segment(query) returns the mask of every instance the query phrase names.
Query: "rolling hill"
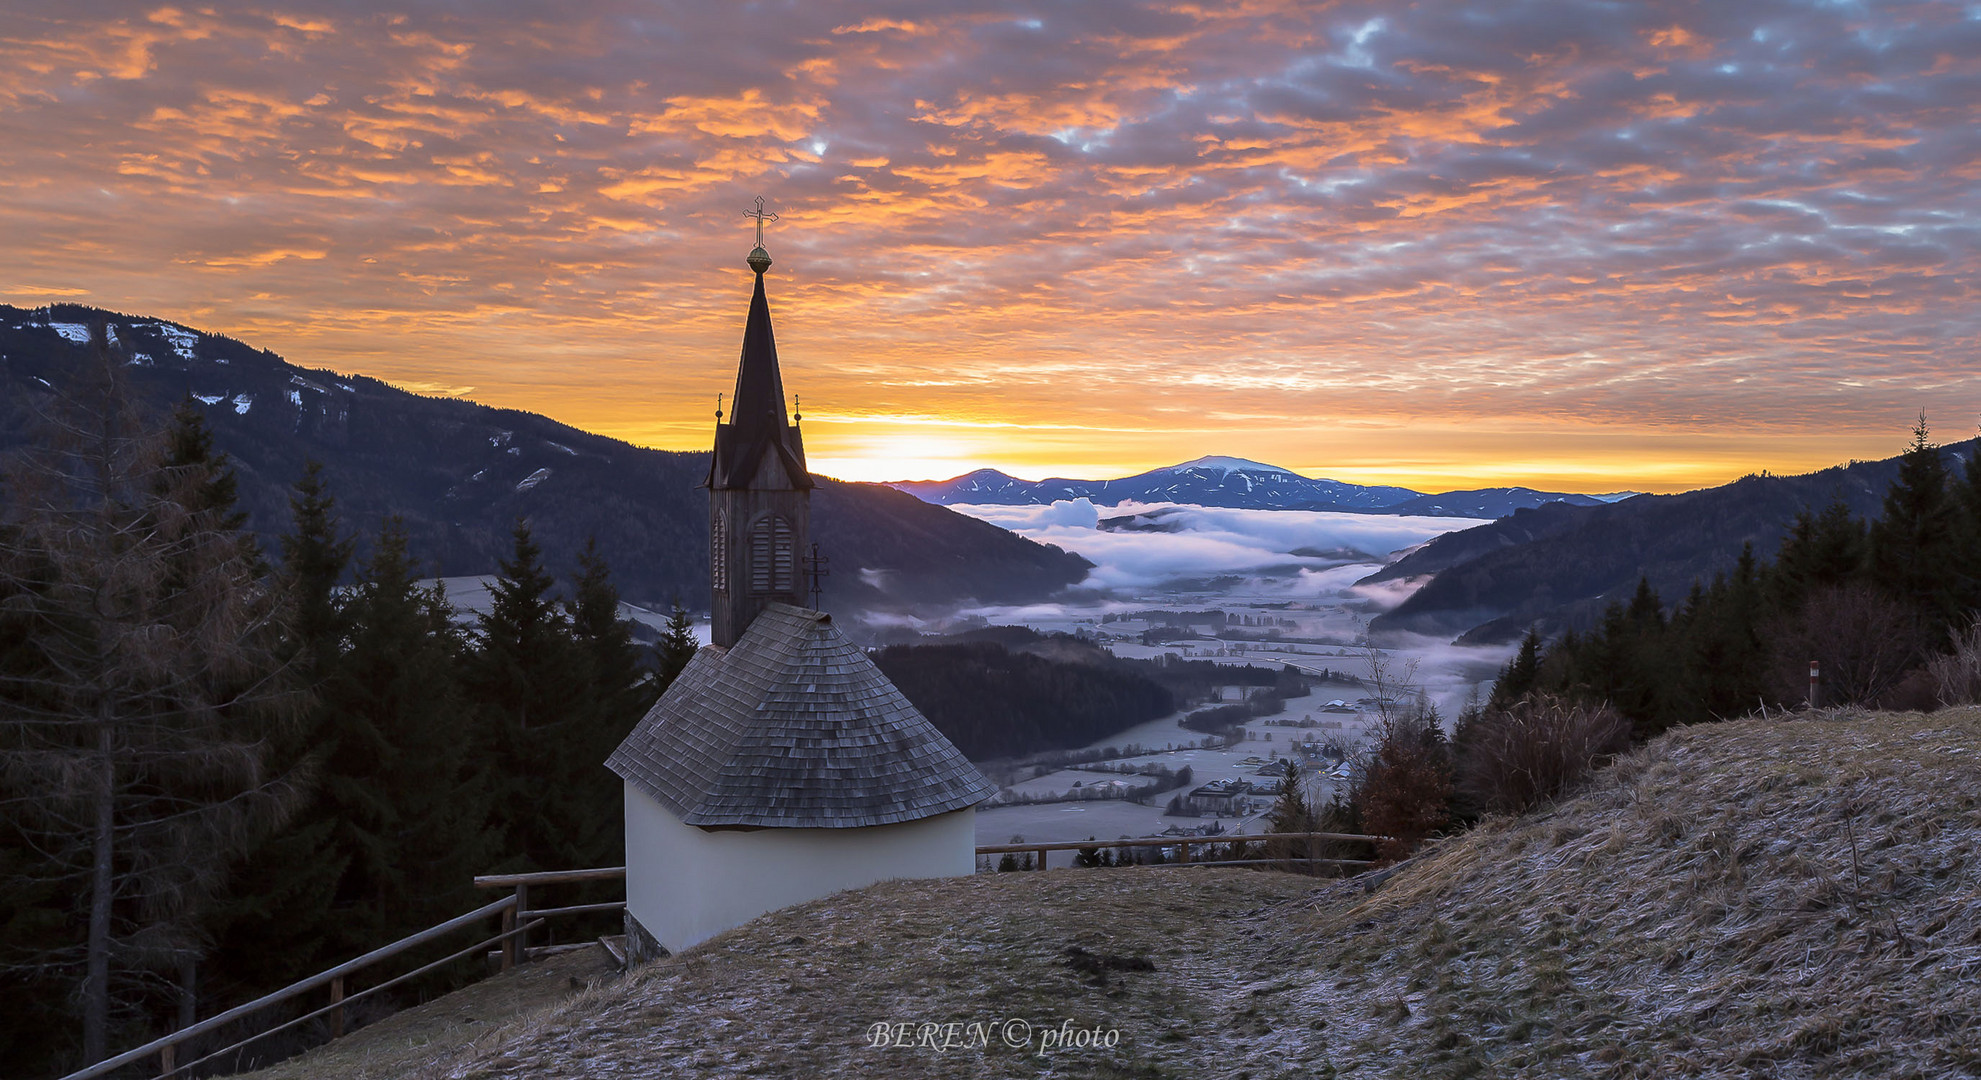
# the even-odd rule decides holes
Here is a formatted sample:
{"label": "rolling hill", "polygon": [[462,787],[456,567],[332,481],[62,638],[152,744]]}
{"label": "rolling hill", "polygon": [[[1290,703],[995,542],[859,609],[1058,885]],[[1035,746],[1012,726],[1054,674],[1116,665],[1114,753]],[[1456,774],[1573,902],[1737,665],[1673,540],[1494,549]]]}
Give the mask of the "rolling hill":
{"label": "rolling hill", "polygon": [[[133,398],[158,414],[191,397],[238,470],[242,506],[268,549],[288,526],[288,492],[309,459],[320,460],[346,528],[372,535],[386,514],[401,514],[424,572],[436,576],[492,573],[518,518],[527,518],[553,572],[567,573],[588,537],[595,537],[626,600],[662,609],[676,596],[692,607],[705,606],[708,556],[704,481],[709,455],[653,450],[581,431],[542,416],[450,398],[418,396],[377,380],[296,366],[268,351],[170,322],[69,305],[27,310],[0,305],[0,452],[25,442],[77,365],[90,362],[90,326],[106,325]],[[814,537],[831,563],[823,594],[826,606],[866,608],[1040,599],[1082,579],[1090,564],[1078,557],[882,486],[821,479],[813,498]]]}

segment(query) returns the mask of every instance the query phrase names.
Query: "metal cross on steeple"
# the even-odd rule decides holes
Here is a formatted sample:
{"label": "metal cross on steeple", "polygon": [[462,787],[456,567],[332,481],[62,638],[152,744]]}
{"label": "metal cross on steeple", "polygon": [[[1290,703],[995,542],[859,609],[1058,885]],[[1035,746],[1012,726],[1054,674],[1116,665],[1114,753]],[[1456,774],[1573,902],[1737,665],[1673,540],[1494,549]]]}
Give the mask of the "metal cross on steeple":
{"label": "metal cross on steeple", "polygon": [[763,227],[766,222],[775,222],[780,219],[778,214],[765,211],[765,199],[759,195],[755,200],[754,209],[745,211],[745,215],[756,219],[756,246],[760,249],[763,245]]}

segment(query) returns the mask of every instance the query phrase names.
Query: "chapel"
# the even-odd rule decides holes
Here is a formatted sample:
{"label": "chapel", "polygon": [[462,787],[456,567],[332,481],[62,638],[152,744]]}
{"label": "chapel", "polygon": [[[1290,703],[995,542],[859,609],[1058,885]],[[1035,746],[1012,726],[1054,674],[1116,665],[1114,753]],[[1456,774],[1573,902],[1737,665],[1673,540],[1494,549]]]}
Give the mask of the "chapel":
{"label": "chapel", "polygon": [[975,872],[973,807],[996,792],[993,786],[823,613],[806,606],[817,564],[808,560],[812,479],[807,471],[801,433],[786,405],[764,281],[773,260],[762,246],[762,199],[757,201],[757,245],[746,258],[755,278],[729,417],[718,411],[710,473],[711,644],[703,647],[605,763],[624,783],[627,942],[638,959],[683,949],[772,910],[886,879],[961,876]]}

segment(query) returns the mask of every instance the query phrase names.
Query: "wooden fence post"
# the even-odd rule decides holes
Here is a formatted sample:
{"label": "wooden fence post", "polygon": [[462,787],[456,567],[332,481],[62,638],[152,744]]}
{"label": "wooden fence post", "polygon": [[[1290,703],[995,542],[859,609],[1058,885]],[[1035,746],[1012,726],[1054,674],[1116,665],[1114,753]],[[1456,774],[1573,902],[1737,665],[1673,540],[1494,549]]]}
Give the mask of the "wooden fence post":
{"label": "wooden fence post", "polygon": [[516,958],[516,937],[509,936],[516,926],[515,906],[512,905],[502,911],[500,919],[500,930],[502,934],[500,970],[506,972],[515,966]]}
{"label": "wooden fence post", "polygon": [[514,909],[516,916],[516,922],[519,932],[514,940],[515,948],[515,963],[519,965],[528,962],[527,949],[528,926],[529,884],[518,884],[515,889],[516,901]]}
{"label": "wooden fence post", "polygon": [[159,1053],[160,1061],[160,1077],[170,1077],[176,1070],[176,1044],[168,1044],[160,1049]]}
{"label": "wooden fence post", "polygon": [[1812,710],[1819,707],[1820,691],[1820,662],[1812,659],[1809,666],[1809,680],[1808,705]]}
{"label": "wooden fence post", "polygon": [[331,1014],[331,1026],[333,1038],[340,1037],[345,1033],[345,1011],[340,1005],[345,996],[345,987],[344,976],[340,975],[333,978],[330,983],[331,1004],[339,1006]]}

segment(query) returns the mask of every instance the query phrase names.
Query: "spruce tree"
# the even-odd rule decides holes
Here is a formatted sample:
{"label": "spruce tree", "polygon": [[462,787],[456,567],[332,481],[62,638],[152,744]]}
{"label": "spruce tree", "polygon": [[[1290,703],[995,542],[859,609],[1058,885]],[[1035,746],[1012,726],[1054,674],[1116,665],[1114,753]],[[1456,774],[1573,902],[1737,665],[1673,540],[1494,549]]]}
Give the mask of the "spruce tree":
{"label": "spruce tree", "polygon": [[657,692],[664,692],[693,658],[700,646],[694,630],[693,618],[676,597],[663,635],[655,646],[655,682]]}
{"label": "spruce tree", "polygon": [[349,623],[339,603],[337,591],[352,558],[354,539],[342,535],[335,511],[335,502],[323,480],[321,463],[311,459],[290,498],[292,530],[281,538],[283,561],[282,581],[288,592],[292,610],[291,629],[308,662],[313,678],[327,678],[340,652]]}
{"label": "spruce tree", "polygon": [[1799,513],[1784,539],[1772,569],[1767,574],[1770,601],[1783,612],[1798,609],[1811,591],[1857,580],[1865,571],[1868,544],[1865,523],[1857,517],[1839,495],[1817,515],[1805,510]]}
{"label": "spruce tree", "polygon": [[1488,707],[1503,710],[1535,690],[1540,671],[1542,644],[1538,627],[1530,627],[1516,654],[1501,671],[1490,696]]}
{"label": "spruce tree", "polygon": [[466,649],[440,585],[420,589],[402,521],[391,517],[385,523],[349,603],[352,629],[341,677],[331,687],[341,732],[328,764],[334,802],[342,808],[336,847],[349,856],[338,890],[339,908],[355,917],[346,949],[371,947],[456,915],[477,903],[472,876],[487,871],[500,855],[489,825],[489,779],[477,772],[460,675]]}
{"label": "spruce tree", "polygon": [[619,616],[619,595],[611,582],[609,570],[592,540],[579,555],[573,595],[564,607],[576,642],[576,660],[582,667],[585,695],[571,740],[571,783],[578,788],[586,817],[594,824],[586,848],[576,853],[578,862],[588,865],[617,865],[623,857],[623,798],[621,782],[604,767],[604,762],[658,697],[650,675],[642,664],[642,650],[633,640],[631,622]]}
{"label": "spruce tree", "polygon": [[1981,613],[1981,440],[1977,440],[1964,464],[1960,481],[1956,485],[1956,502],[1958,507],[1956,549],[1960,554],[1957,568],[1960,575],[1957,598],[1960,606],[1970,620]]}
{"label": "spruce tree", "polygon": [[292,614],[287,654],[313,690],[313,699],[294,728],[268,747],[273,762],[312,778],[311,789],[291,821],[236,863],[227,900],[214,911],[209,929],[218,944],[209,981],[216,997],[236,999],[279,987],[334,961],[347,941],[351,922],[333,909],[338,883],[351,854],[332,840],[343,810],[326,792],[325,758],[338,736],[336,690],[350,621],[336,591],[350,563],[354,540],[342,534],[333,499],[323,480],[319,463],[311,461],[290,496],[291,530],[280,539],[284,562],[277,579]]}
{"label": "spruce tree", "polygon": [[468,667],[468,692],[476,710],[491,783],[492,819],[503,844],[504,864],[538,870],[574,868],[596,845],[601,824],[589,813],[590,803],[571,783],[579,771],[572,766],[590,750],[574,748],[573,719],[586,695],[582,662],[568,622],[551,594],[555,582],[546,570],[527,523],[519,520],[514,530],[512,554],[500,562],[491,609],[480,616]]}
{"label": "spruce tree", "polygon": [[1687,722],[1730,718],[1746,713],[1762,701],[1765,693],[1768,654],[1761,637],[1761,626],[1767,613],[1761,566],[1747,543],[1731,574],[1719,576],[1707,591],[1705,605],[1688,627],[1690,631],[1682,645],[1686,677]]}
{"label": "spruce tree", "polygon": [[1922,413],[1907,453],[1901,458],[1898,476],[1886,493],[1881,516],[1869,530],[1871,580],[1895,598],[1915,609],[1926,626],[1928,639],[1939,642],[1947,639],[1947,630],[1961,614],[1957,586],[1963,554],[1958,550],[1958,512],[1949,484],[1949,473],[1939,448],[1927,441],[1928,430]]}

